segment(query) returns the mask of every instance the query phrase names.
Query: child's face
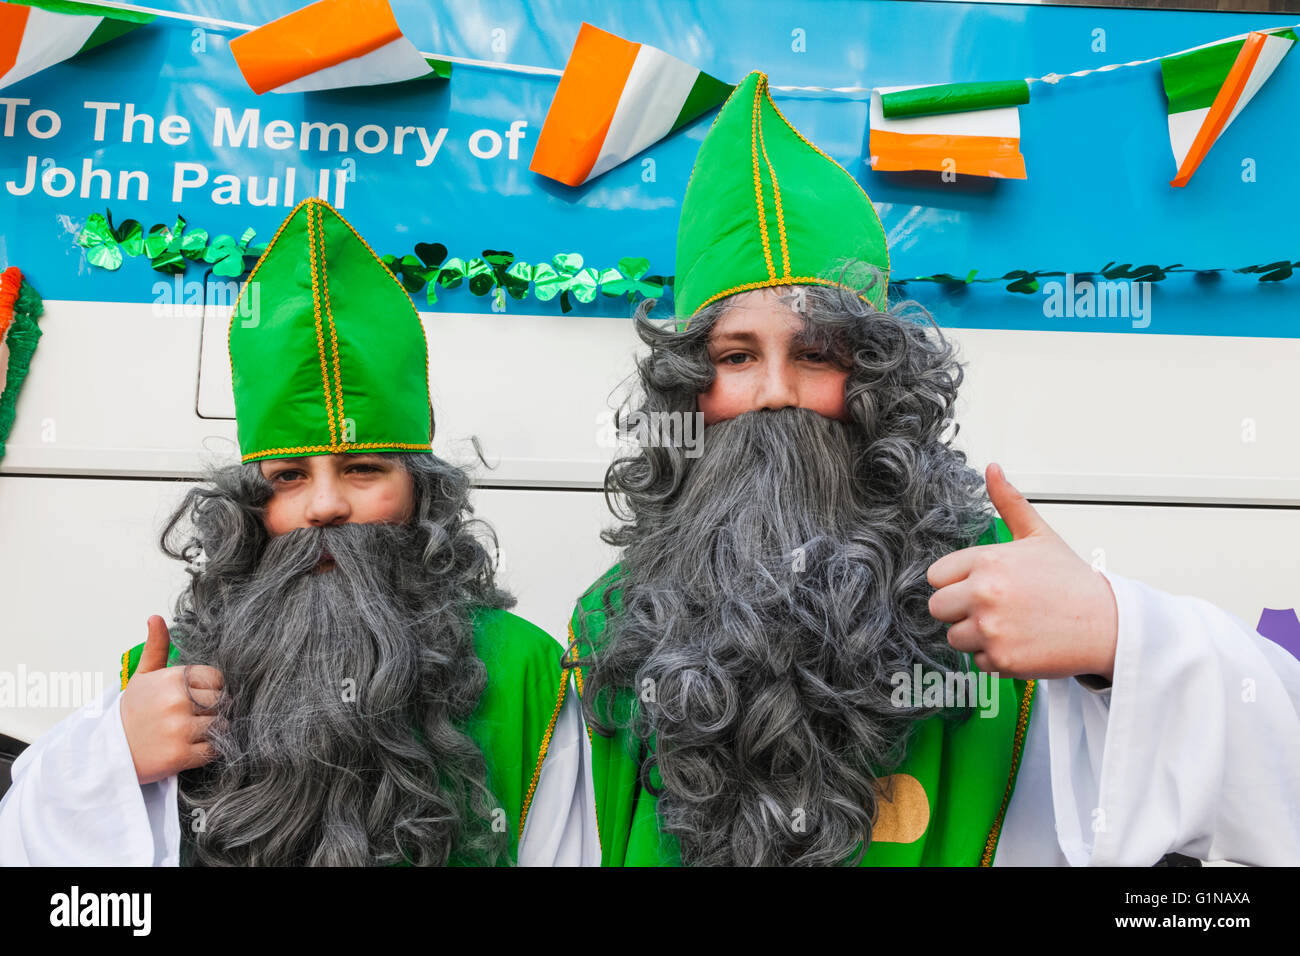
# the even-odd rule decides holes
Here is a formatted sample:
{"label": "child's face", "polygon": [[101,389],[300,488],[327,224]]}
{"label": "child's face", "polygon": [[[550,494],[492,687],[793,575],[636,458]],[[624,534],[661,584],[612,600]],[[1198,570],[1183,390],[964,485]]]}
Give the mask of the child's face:
{"label": "child's face", "polygon": [[298,528],[319,527],[349,522],[368,523],[402,523],[409,520],[414,506],[413,478],[400,463],[376,454],[329,454],[297,458],[271,459],[260,462],[262,473],[272,484],[273,494],[265,509],[264,522],[271,535],[279,535]]}
{"label": "child's face", "polygon": [[734,296],[733,304],[715,324],[709,335],[708,352],[716,371],[715,380],[697,401],[706,425],[735,417],[747,411],[793,407],[805,408],[832,419],[847,420],[844,391],[849,372],[821,350],[802,340],[804,320],[779,300],[780,290],[765,288]]}

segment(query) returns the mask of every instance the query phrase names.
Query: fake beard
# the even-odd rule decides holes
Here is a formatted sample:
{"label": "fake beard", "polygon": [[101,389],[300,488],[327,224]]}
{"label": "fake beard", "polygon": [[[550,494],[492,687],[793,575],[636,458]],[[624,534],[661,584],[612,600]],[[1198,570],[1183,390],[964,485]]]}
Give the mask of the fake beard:
{"label": "fake beard", "polygon": [[[658,808],[664,830],[677,836],[685,863],[735,865],[842,864],[865,852],[878,795],[874,780],[902,761],[907,734],[923,711],[891,704],[891,675],[921,665],[945,670],[959,663],[942,626],[928,614],[927,568],[937,557],[967,543],[958,529],[971,518],[938,503],[966,500],[967,493],[939,474],[881,475],[873,482],[860,428],[800,408],[746,413],[706,429],[703,449],[665,510],[638,515],[638,532],[623,554],[623,613],[612,618],[604,649],[595,658],[596,684],[637,689],[641,739],[654,741],[650,756],[662,779]],[[931,482],[925,516],[900,501],[899,479],[910,492]]]}
{"label": "fake beard", "polygon": [[[485,822],[494,802],[487,791],[484,759],[474,743],[452,724],[473,712],[485,683],[485,669],[474,654],[468,607],[459,604],[422,565],[423,544],[417,527],[352,523],[329,527],[298,529],[269,540],[255,572],[218,582],[208,592],[218,595],[203,627],[177,641],[182,663],[208,664],[222,670],[225,690],[211,737],[217,760],[180,776],[182,825],[189,864],[282,865],[445,864],[454,850],[491,859],[499,842]],[[334,567],[317,570],[323,550],[333,557]]]}

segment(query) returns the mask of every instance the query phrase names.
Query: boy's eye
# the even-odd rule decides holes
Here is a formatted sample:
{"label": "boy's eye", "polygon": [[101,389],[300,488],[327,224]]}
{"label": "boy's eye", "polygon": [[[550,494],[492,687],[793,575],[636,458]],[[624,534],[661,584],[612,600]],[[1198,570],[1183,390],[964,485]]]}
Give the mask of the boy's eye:
{"label": "boy's eye", "polygon": [[[299,469],[287,469],[273,475],[270,480],[273,483],[287,483],[304,474]],[[359,463],[348,466],[348,472],[373,473],[379,473],[383,470],[375,465],[364,463]]]}
{"label": "boy's eye", "polygon": [[833,351],[825,350],[811,351],[802,354],[801,358],[806,361],[820,364],[833,366],[841,370],[848,371],[852,368],[851,360],[837,356]]}
{"label": "boy's eye", "polygon": [[718,364],[729,364],[736,365],[743,364],[748,360],[748,356],[744,353],[732,353],[718,359]]}

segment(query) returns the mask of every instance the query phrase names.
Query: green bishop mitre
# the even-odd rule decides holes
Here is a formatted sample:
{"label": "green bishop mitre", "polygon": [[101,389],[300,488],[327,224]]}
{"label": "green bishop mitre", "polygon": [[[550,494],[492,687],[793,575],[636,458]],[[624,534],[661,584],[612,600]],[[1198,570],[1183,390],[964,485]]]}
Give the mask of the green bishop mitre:
{"label": "green bishop mitre", "polygon": [[701,146],[682,203],[676,250],[675,311],[684,322],[705,306],[725,296],[759,288],[796,284],[833,285],[837,265],[845,259],[862,260],[879,269],[885,282],[875,285],[865,297],[878,309],[885,309],[889,263],[884,229],[866,193],[852,175],[794,128],[771,100],[766,75],[755,70],[739,84],[721,108]]}
{"label": "green bishop mitre", "polygon": [[341,453],[432,450],[433,422],[428,379],[428,348],[423,326],[410,296],[355,229],[326,201],[312,197],[299,204],[282,224],[248,278],[237,300],[228,335],[241,461]]}

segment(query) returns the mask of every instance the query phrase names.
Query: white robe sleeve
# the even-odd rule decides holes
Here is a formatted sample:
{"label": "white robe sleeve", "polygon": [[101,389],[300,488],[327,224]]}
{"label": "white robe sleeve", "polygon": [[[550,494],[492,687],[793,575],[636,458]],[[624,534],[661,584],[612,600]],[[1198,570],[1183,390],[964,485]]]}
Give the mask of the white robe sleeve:
{"label": "white robe sleeve", "polygon": [[178,865],[181,827],[177,813],[177,777],[147,785],[139,785],[120,715],[120,691],[113,690],[70,715],[21,753],[12,767],[12,784],[0,804],[0,866],[127,866]]}
{"label": "white robe sleeve", "polygon": [[[1077,852],[1071,856],[1062,849],[1068,845],[1074,851],[1081,843],[1078,832],[1091,826],[1091,817],[1078,815],[1094,805],[1095,784],[1090,777],[1091,760],[1100,756],[1089,749],[1093,744],[1099,749],[1104,740],[1111,689],[1092,691],[1072,680],[1037,680],[1033,708],[1012,799],[1009,805],[993,862],[994,866],[1063,866],[1080,859]],[[1084,796],[1057,802],[1053,796],[1053,760],[1076,760],[1074,781]],[[1061,727],[1067,721],[1051,719],[1053,700],[1066,702],[1069,728],[1075,732],[1069,743],[1048,741],[1053,727]]]}
{"label": "white robe sleeve", "polygon": [[1300,864],[1300,661],[1229,614],[1200,599],[1169,595],[1118,575],[1107,574],[1117,601],[1119,627],[1113,688],[1097,694],[1072,680],[1040,681],[1019,776],[995,862],[999,865],[1048,864],[1150,866],[1168,852],[1256,865]]}
{"label": "white robe sleeve", "polygon": [[571,677],[568,691],[555,725],[520,841],[518,859],[519,866],[600,866],[601,853],[597,831],[590,745],[581,711],[581,705]]}

